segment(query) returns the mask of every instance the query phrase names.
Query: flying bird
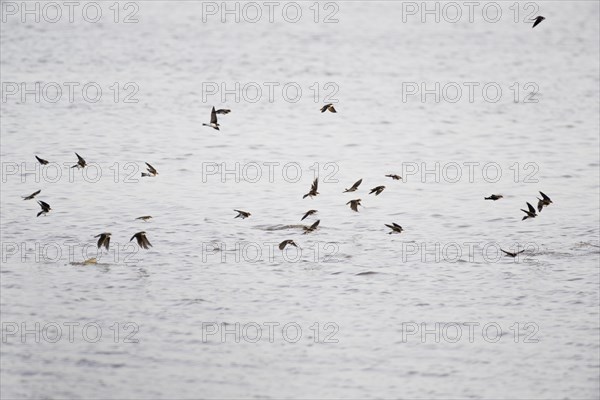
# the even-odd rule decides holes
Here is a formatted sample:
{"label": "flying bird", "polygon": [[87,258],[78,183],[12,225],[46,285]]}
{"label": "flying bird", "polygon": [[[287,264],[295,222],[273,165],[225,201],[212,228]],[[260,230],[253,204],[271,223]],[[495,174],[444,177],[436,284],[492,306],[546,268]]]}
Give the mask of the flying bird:
{"label": "flying bird", "polygon": [[72,168],[84,168],[87,164],[85,160],[79,155],[76,153],[75,153],[78,158],[78,163],[71,167]]}
{"label": "flying bird", "polygon": [[385,188],[385,186],[378,186],[372,189],[371,190],[369,194],[375,193],[376,196],[380,194]]}
{"label": "flying bird", "polygon": [[38,211],[37,217],[38,217],[43,214],[45,215],[47,213],[51,210],[51,208],[49,204],[43,201],[38,201],[38,203],[40,206],[42,210],[39,212]]}
{"label": "flying bird", "polygon": [[301,219],[301,221],[308,217],[309,216],[310,216],[317,213],[319,211],[315,210],[311,210],[307,211]]}
{"label": "flying bird", "polygon": [[537,215],[535,211],[535,208],[528,202],[527,201],[528,211],[522,209],[520,210],[526,213],[526,216],[525,216],[521,219],[524,220],[528,218],[535,218]]}
{"label": "flying bird", "polygon": [[158,175],[158,173],[156,169],[151,165],[149,163],[145,162],[145,163],[147,166],[147,173],[143,172],[141,174],[142,177],[153,177],[157,175]]}
{"label": "flying bird", "polygon": [[146,222],[151,219],[152,219],[152,216],[146,215],[147,216],[142,216],[135,219],[138,220],[144,220],[142,221]]}
{"label": "flying bird", "polygon": [[317,179],[316,177],[311,186],[311,188],[309,192],[303,196],[303,199],[307,197],[311,197],[316,196],[319,194],[317,190],[318,188],[318,177]]}
{"label": "flying bird", "polygon": [[532,27],[533,28],[534,28],[544,20],[545,20],[545,17],[541,16],[537,16],[534,21],[534,23]]}
{"label": "flying bird", "polygon": [[135,238],[137,241],[138,245],[142,248],[147,249],[152,246],[148,240],[146,236],[146,232],[145,231],[141,231],[132,236],[131,240],[130,238],[130,242]]}
{"label": "flying bird", "polygon": [[35,157],[38,161],[40,164],[45,165],[49,163],[47,160],[41,158],[36,155],[35,156]]}
{"label": "flying bird", "polygon": [[393,179],[394,180],[401,180],[402,178],[401,176],[394,174],[388,174],[384,176],[389,177]]}
{"label": "flying bird", "polygon": [[322,113],[326,111],[329,111],[333,113],[337,113],[336,109],[334,108],[333,104],[329,103],[329,104],[324,105],[320,110]]}
{"label": "flying bird", "polygon": [[403,230],[403,228],[399,225],[395,223],[390,224],[392,225],[386,224],[384,225],[388,227],[393,230],[388,234],[398,233],[401,233]]}
{"label": "flying bird", "polygon": [[231,110],[229,109],[218,109],[220,110],[216,110],[216,114],[227,114],[231,112]]}
{"label": "flying bird", "polygon": [[107,250],[109,250],[110,239],[111,233],[109,233],[105,232],[95,236],[95,237],[99,237],[99,239],[97,243],[97,247],[100,249],[103,245],[106,249]]}
{"label": "flying bird", "polygon": [[304,235],[305,234],[315,231],[318,226],[320,222],[320,220],[318,220],[309,227],[303,227],[304,231]]}
{"label": "flying bird", "polygon": [[505,256],[509,256],[513,258],[514,258],[519,254],[523,253],[525,250],[524,248],[523,250],[513,253],[514,252],[509,252],[502,249],[499,249],[507,255]]}
{"label": "flying bird", "polygon": [[201,125],[212,127],[213,129],[220,130],[219,127],[220,126],[218,123],[217,118],[217,114],[215,110],[214,105],[211,112],[211,119],[209,124],[202,123],[204,124]]}
{"label": "flying bird", "polygon": [[361,199],[354,199],[356,200],[352,200],[347,203],[346,204],[346,205],[350,204],[350,207],[353,211],[358,212],[358,206],[361,205]]}
{"label": "flying bird", "polygon": [[352,185],[349,189],[345,189],[344,192],[344,193],[348,192],[352,192],[356,191],[362,182],[362,179],[360,179]]}
{"label": "flying bird", "polygon": [[251,216],[251,214],[252,213],[239,210],[233,210],[239,214],[233,219],[238,218],[242,217],[240,218],[244,219],[247,218]]}
{"label": "flying bird", "polygon": [[289,239],[281,242],[278,247],[279,247],[280,250],[284,250],[287,245],[292,245],[290,246],[298,247],[294,241],[290,239]]}
{"label": "flying bird", "polygon": [[37,191],[27,196],[23,196],[23,200],[28,200],[32,199],[36,196],[42,191],[40,190]]}
{"label": "flying bird", "polygon": [[538,197],[538,203],[537,208],[538,206],[538,212],[541,212],[543,208],[553,203],[551,199],[546,195],[542,192],[540,191],[539,193],[541,194],[542,198],[543,199],[539,199]]}
{"label": "flying bird", "polygon": [[504,197],[501,195],[492,194],[492,195],[488,197],[484,197],[484,200],[491,200],[495,201],[500,199]]}

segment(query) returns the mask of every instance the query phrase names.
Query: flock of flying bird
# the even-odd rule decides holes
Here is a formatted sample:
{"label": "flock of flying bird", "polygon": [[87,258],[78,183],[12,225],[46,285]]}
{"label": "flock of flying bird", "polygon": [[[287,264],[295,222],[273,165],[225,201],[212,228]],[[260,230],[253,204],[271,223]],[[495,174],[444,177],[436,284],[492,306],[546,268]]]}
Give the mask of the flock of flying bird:
{"label": "flock of flying bird", "polygon": [[[146,236],[146,231],[141,231],[136,233],[131,237],[130,242],[135,238],[140,248],[148,249],[152,246]],[[99,238],[96,246],[100,249],[103,245],[107,251],[110,245],[111,233],[109,232],[105,232],[95,236]],[[37,213],[37,218],[41,215],[45,215],[52,210],[49,204],[43,201],[37,200],[42,210]],[[146,162],[147,172],[142,172],[141,177],[153,177],[159,174],[153,166]],[[75,153],[78,159],[77,163],[70,168],[84,168],[88,165],[83,157],[76,153]],[[23,200],[30,200],[35,198],[41,191],[41,189],[29,195],[23,197]],[[49,161],[35,155],[35,157],[40,164],[45,165],[49,164]],[[152,218],[152,216],[147,215],[136,218],[136,220],[142,220],[146,222]]]}
{"label": "flock of flying bird", "polygon": [[[216,110],[214,106],[211,111],[211,123],[203,124],[219,131],[219,125],[216,114],[227,114],[232,111],[228,109],[222,109]],[[131,237],[130,242],[135,239],[141,248],[148,249],[152,246],[146,236],[145,230],[136,233]],[[97,244],[98,249],[104,247],[108,252],[111,236],[111,232],[104,232],[95,236],[99,238]],[[542,198],[538,198],[537,212],[541,213],[542,209],[553,203],[547,195],[540,191]],[[313,182],[309,191],[303,195],[303,199],[308,197],[312,198],[319,195],[318,188],[319,178],[317,177]],[[528,210],[520,209],[526,214],[521,220],[538,217],[535,208],[527,201]],[[401,225],[394,222],[384,225],[390,229],[389,234],[401,234],[404,230]],[[141,177],[154,177],[158,175],[158,171],[150,164],[146,162],[147,171],[141,173]],[[38,200],[41,209],[36,216],[45,215],[52,210],[50,205],[44,201]],[[352,211],[359,212],[358,208],[361,204],[362,199],[358,198],[350,200],[346,203]],[[70,168],[86,168],[87,162],[79,154],[75,153],[78,159],[76,164]],[[320,219],[309,226],[303,226],[304,235],[316,230],[320,223]],[[379,195],[387,188],[383,184],[370,189],[369,194]],[[343,193],[356,192],[364,179],[359,179],[350,188],[346,188]],[[288,239],[279,243],[279,249],[284,250],[287,245],[298,247],[294,240]],[[245,219],[251,216],[250,212],[234,209],[237,214],[234,218],[240,218]],[[338,113],[332,104],[326,104],[320,109],[322,113],[326,111]],[[301,219],[301,222],[319,211],[312,209],[306,212]],[[495,201],[502,199],[502,195],[493,194],[483,199]],[[22,198],[25,200],[30,200],[36,197],[42,190],[39,190]],[[525,250],[512,253],[501,249],[506,255],[514,258]],[[396,180],[402,180],[402,177],[396,174],[388,174],[384,176]],[[50,163],[46,160],[35,155],[40,164],[45,165]],[[152,216],[147,215],[136,218],[145,221],[151,220]]]}
{"label": "flock of flying bird", "polygon": [[[210,122],[201,125],[210,127],[216,130],[220,130],[217,115],[226,115],[232,111],[228,109],[217,109],[213,106],[211,111]],[[152,246],[146,236],[145,230],[136,233],[131,237],[130,242],[135,239],[140,247],[146,249]],[[109,248],[111,233],[105,232],[95,236],[99,238],[97,244],[98,250],[102,247]],[[545,207],[553,203],[549,197],[540,191],[542,198],[538,198],[538,213]],[[538,215],[534,207],[527,201],[528,210],[520,209],[526,214],[522,219],[534,218]],[[318,178],[315,178],[308,193],[302,198],[318,196]],[[154,167],[146,162],[147,172],[142,172],[141,177],[154,177],[159,174]],[[394,222],[384,225],[392,230],[388,234],[400,233],[404,231],[403,227]],[[52,210],[48,203],[38,200],[41,209],[36,216],[45,215]],[[359,198],[351,200],[346,203],[353,211],[357,212],[362,200]],[[305,234],[315,231],[321,223],[319,219],[311,225],[303,227]],[[84,158],[75,153],[79,161],[70,168],[85,168],[87,164]],[[287,245],[298,247],[294,240],[288,239],[279,243],[279,249],[284,250]],[[362,183],[362,179],[358,179],[350,188],[344,190],[344,193],[355,192]],[[380,185],[371,189],[369,194],[380,195],[384,190],[386,186]],[[325,104],[320,110],[322,114],[327,111],[337,113],[333,104]],[[238,213],[235,218],[249,218],[252,213],[241,210],[233,210]],[[537,16],[533,21],[532,29],[546,19],[542,16]],[[504,197],[500,195],[493,194],[483,199],[496,201]],[[42,190],[39,190],[22,198],[25,200],[30,200],[36,197]],[[501,249],[506,255],[514,258],[525,250],[513,253]],[[311,209],[304,214],[301,221],[319,211]],[[384,175],[395,180],[402,180],[401,176],[394,174]],[[50,163],[46,160],[35,155],[40,164],[45,165]],[[152,216],[147,215],[136,218],[147,222]]]}

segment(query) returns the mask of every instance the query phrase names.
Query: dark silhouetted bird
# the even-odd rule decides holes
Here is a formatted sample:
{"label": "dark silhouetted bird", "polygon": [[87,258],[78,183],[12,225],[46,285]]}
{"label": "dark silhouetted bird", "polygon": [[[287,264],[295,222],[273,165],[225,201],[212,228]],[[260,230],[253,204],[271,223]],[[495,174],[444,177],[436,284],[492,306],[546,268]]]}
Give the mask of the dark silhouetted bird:
{"label": "dark silhouetted bird", "polygon": [[371,190],[369,194],[375,193],[375,195],[379,195],[385,188],[385,186],[378,186],[372,189]]}
{"label": "dark silhouetted bird", "polygon": [[525,250],[524,248],[523,250],[513,253],[514,252],[509,252],[502,249],[499,249],[503,252],[508,256],[514,258],[519,254],[523,253]]}
{"label": "dark silhouetted bird", "polygon": [[36,196],[42,191],[40,190],[37,191],[27,196],[23,196],[23,200],[28,200],[32,199]]}
{"label": "dark silhouetted bird", "polygon": [[290,246],[298,247],[294,241],[290,239],[289,239],[281,242],[278,247],[279,247],[280,250],[284,250],[287,245],[292,245]]}
{"label": "dark silhouetted bird", "polygon": [[329,111],[333,113],[337,113],[336,109],[334,108],[333,104],[329,103],[329,104],[324,105],[320,110],[322,113],[326,111]]}
{"label": "dark silhouetted bird", "polygon": [[401,180],[402,178],[401,176],[394,174],[388,174],[384,176],[389,177],[393,179],[394,180]]}
{"label": "dark silhouetted bird", "polygon": [[535,211],[535,209],[531,204],[527,202],[528,210],[521,209],[521,211],[525,212],[527,214],[521,219],[524,220],[528,218],[535,218],[537,215]]}
{"label": "dark silhouetted bird", "polygon": [[147,166],[147,173],[143,172],[141,174],[142,177],[153,177],[157,175],[158,175],[158,173],[156,169],[151,165],[149,163],[145,162],[145,163]]}
{"label": "dark silhouetted bird", "polygon": [[201,125],[212,127],[213,129],[220,130],[219,127],[220,126],[218,123],[217,118],[217,114],[215,109],[213,105],[213,107],[211,113],[211,119],[209,124],[204,123]]}
{"label": "dark silhouetted bird", "polygon": [[353,211],[358,212],[358,206],[361,205],[361,199],[354,199],[356,200],[352,200],[347,203],[346,204],[346,205],[350,204],[350,207]]}
{"label": "dark silhouetted bird", "polygon": [[218,109],[217,111],[216,109],[216,114],[227,114],[231,112],[231,110],[229,109]]}
{"label": "dark silhouetted bird", "polygon": [[536,27],[539,24],[544,20],[545,20],[545,17],[541,16],[537,16],[534,21],[534,23],[532,27],[532,28]]}
{"label": "dark silhouetted bird", "polygon": [[319,211],[315,210],[310,210],[308,211],[307,211],[301,219],[301,221],[305,219],[309,216],[316,214]]}
{"label": "dark silhouetted bird", "polygon": [[35,157],[38,161],[40,164],[45,165],[49,163],[47,160],[41,158],[36,155],[35,156]]}
{"label": "dark silhouetted bird", "polygon": [[151,219],[152,219],[152,216],[146,215],[147,216],[142,216],[135,219],[138,220],[144,220],[142,221],[146,222]]}
{"label": "dark silhouetted bird", "polygon": [[317,179],[316,177],[311,186],[311,188],[309,192],[303,196],[303,198],[316,196],[319,194],[317,190],[318,190],[318,177]]}
{"label": "dark silhouetted bird", "polygon": [[130,238],[130,242],[135,238],[137,241],[138,245],[142,248],[147,249],[152,246],[148,240],[146,236],[146,232],[145,231],[141,231],[132,236],[131,240]]}
{"label": "dark silhouetted bird", "polygon": [[352,192],[356,191],[362,182],[362,179],[360,179],[352,185],[349,189],[345,189],[344,192],[344,193],[348,192]]}
{"label": "dark silhouetted bird", "polygon": [[320,222],[320,220],[315,221],[310,227],[303,227],[304,231],[304,235],[305,234],[315,231],[318,226]]}
{"label": "dark silhouetted bird", "polygon": [[243,219],[247,218],[251,216],[251,213],[239,210],[233,210],[239,214],[233,219],[238,218],[242,217],[241,218]]}
{"label": "dark silhouetted bird", "polygon": [[386,224],[384,225],[391,229],[392,229],[392,231],[388,233],[390,234],[397,233],[401,233],[403,230],[403,228],[399,225],[395,223],[392,223],[392,225]]}
{"label": "dark silhouetted bird", "polygon": [[543,208],[543,207],[547,207],[549,205],[553,203],[551,199],[546,195],[542,192],[540,190],[539,194],[540,193],[542,197],[542,199],[536,198],[538,199],[538,203],[537,208],[538,206],[538,212],[541,212]]}
{"label": "dark silhouetted bird", "polygon": [[110,239],[111,233],[106,232],[95,236],[95,237],[99,237],[99,239],[97,243],[97,247],[100,248],[103,246],[107,249],[105,250],[109,250]]}
{"label": "dark silhouetted bird", "polygon": [[70,168],[84,168],[87,164],[85,160],[79,155],[76,153],[75,153],[78,158],[78,160],[77,164],[74,165]]}
{"label": "dark silhouetted bird", "polygon": [[39,212],[38,211],[37,217],[38,217],[43,214],[45,215],[46,214],[51,210],[51,208],[49,204],[44,202],[45,201],[38,201],[38,203],[40,206],[42,210]]}
{"label": "dark silhouetted bird", "polygon": [[492,195],[488,197],[484,197],[484,200],[491,200],[495,201],[500,199],[504,197],[501,195],[492,194]]}

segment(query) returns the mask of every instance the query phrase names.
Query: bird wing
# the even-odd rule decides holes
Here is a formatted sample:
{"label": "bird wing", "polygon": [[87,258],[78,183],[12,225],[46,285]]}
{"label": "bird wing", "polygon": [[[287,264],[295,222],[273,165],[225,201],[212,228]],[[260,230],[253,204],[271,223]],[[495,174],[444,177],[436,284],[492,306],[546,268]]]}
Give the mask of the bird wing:
{"label": "bird wing", "polygon": [[217,122],[217,115],[214,106],[213,107],[211,113],[211,118],[210,123],[213,124],[213,123],[216,124]]}
{"label": "bird wing", "polygon": [[149,241],[145,235],[142,235],[142,239],[144,243],[145,247],[144,248],[152,247],[151,243]]}
{"label": "bird wing", "polygon": [[286,240],[282,242],[281,242],[278,247],[279,247],[280,250],[283,250],[288,243],[288,241]]}
{"label": "bird wing", "polygon": [[308,217],[311,213],[310,212],[309,210],[308,213],[307,211],[301,219],[301,221]]}
{"label": "bird wing", "polygon": [[81,156],[76,153],[75,153],[78,158],[78,162],[81,163],[85,163],[85,161]]}
{"label": "bird wing", "polygon": [[[130,242],[135,238],[137,239],[139,234],[140,233],[137,233],[135,234],[131,237]],[[139,243],[139,240],[138,241]]]}
{"label": "bird wing", "polygon": [[523,250],[519,251],[516,253],[515,254],[517,255],[522,253],[526,250],[524,248]]}
{"label": "bird wing", "polygon": [[108,251],[109,247],[110,241],[110,236],[107,236],[104,245],[105,243],[105,247]]}
{"label": "bird wing", "polygon": [[393,223],[394,226],[400,229],[403,229],[401,226],[396,223]]}
{"label": "bird wing", "polygon": [[325,105],[319,110],[322,112],[322,113],[326,111],[329,107],[329,106],[333,105],[330,103]]}
{"label": "bird wing", "polygon": [[362,182],[362,177],[361,179],[354,183],[352,187],[350,188],[353,189],[357,189],[360,185]]}
{"label": "bird wing", "polygon": [[542,192],[540,190],[539,194],[540,193],[544,200],[549,201],[551,201],[551,199],[546,195]]}
{"label": "bird wing", "polygon": [[50,205],[49,204],[45,202],[40,200],[41,201],[38,201],[43,210],[48,209],[50,208]]}
{"label": "bird wing", "polygon": [[311,187],[311,191],[315,192],[316,194],[318,187],[318,178],[315,178]]}
{"label": "bird wing", "polygon": [[149,163],[145,162],[146,166],[147,164],[148,170],[148,171],[152,173],[153,174],[157,174],[157,170],[151,165]]}
{"label": "bird wing", "polygon": [[311,225],[310,229],[313,230],[317,228],[320,222],[320,220],[317,220],[316,222]]}
{"label": "bird wing", "polygon": [[100,237],[97,243],[97,247],[100,248],[102,246],[105,236],[106,235],[101,234],[100,235],[96,235]]}
{"label": "bird wing", "polygon": [[394,230],[394,226],[393,225],[385,224],[384,223],[385,226],[393,230]]}
{"label": "bird wing", "polygon": [[508,252],[502,249],[500,249],[501,251],[508,255],[512,256],[514,254],[509,252]]}
{"label": "bird wing", "polygon": [[44,164],[48,163],[48,161],[43,159],[42,159],[36,155],[37,156],[35,156],[38,161],[42,164]]}
{"label": "bird wing", "polygon": [[355,211],[358,211],[358,203],[354,201],[352,202],[351,203],[351,209]]}
{"label": "bird wing", "polygon": [[539,199],[538,198],[538,202],[537,209],[538,207],[538,212],[541,212],[543,208],[544,203],[543,200]]}
{"label": "bird wing", "polygon": [[535,208],[528,202],[527,201],[528,208],[530,213],[535,214]]}

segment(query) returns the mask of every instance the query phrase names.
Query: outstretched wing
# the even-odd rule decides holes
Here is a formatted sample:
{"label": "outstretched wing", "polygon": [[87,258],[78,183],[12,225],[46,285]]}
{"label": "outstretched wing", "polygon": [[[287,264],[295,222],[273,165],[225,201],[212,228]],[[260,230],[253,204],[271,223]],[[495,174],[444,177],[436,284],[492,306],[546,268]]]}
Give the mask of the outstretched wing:
{"label": "outstretched wing", "polygon": [[317,220],[316,222],[311,225],[310,229],[313,230],[317,228],[320,222],[320,220]]}
{"label": "outstretched wing", "polygon": [[35,156],[38,161],[42,164],[48,164],[48,161],[39,157],[37,155]]}
{"label": "outstretched wing", "polygon": [[157,174],[157,170],[151,165],[149,163],[145,162],[146,166],[147,164],[148,170],[149,172],[153,174]]}
{"label": "outstretched wing", "polygon": [[78,158],[78,162],[81,163],[85,163],[85,161],[81,156],[76,153],[75,153]]}
{"label": "outstretched wing", "polygon": [[535,208],[528,202],[527,201],[528,208],[530,213],[535,214]]}
{"label": "outstretched wing", "polygon": [[216,124],[217,122],[217,116],[216,111],[214,107],[214,105],[211,112],[211,118],[210,123],[212,124]]}
{"label": "outstretched wing", "polygon": [[333,105],[330,103],[325,105],[319,110],[322,112],[322,113],[326,111],[327,111],[327,109],[331,106]]}
{"label": "outstretched wing", "polygon": [[551,200],[548,196],[543,193],[544,192],[539,191],[539,192],[543,198],[543,199],[547,201],[551,201]]}
{"label": "outstretched wing", "polygon": [[512,256],[513,256],[513,253],[508,252],[502,249],[499,249],[507,255]]}
{"label": "outstretched wing", "polygon": [[282,242],[281,242],[278,247],[279,247],[280,250],[283,250],[286,246],[288,243],[288,241],[286,240]]}
{"label": "outstretched wing", "polygon": [[351,188],[351,189],[355,189],[354,190],[358,188],[362,182],[362,177],[361,179],[354,183],[352,187]]}

